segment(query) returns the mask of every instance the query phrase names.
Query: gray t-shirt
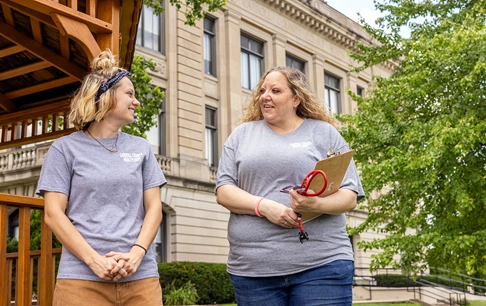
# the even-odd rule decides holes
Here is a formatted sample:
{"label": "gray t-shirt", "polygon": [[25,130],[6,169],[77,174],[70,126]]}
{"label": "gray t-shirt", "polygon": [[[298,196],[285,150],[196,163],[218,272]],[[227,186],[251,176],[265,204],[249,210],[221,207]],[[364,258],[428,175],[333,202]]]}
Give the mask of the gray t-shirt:
{"label": "gray t-shirt", "polygon": [[[143,190],[163,185],[167,182],[148,143],[145,139],[119,132],[117,144],[118,152],[110,153],[93,139],[79,131],[56,140],[49,149],[42,167],[36,193],[42,197],[45,191],[59,192],[68,195],[67,217],[86,240],[101,256],[111,251],[129,252],[140,232],[145,215],[143,203]],[[93,273],[87,265],[63,247],[57,278],[103,281]],[[159,276],[154,253],[150,247],[137,272],[131,278],[121,278],[121,282]],[[116,138],[99,139],[106,147],[112,148]]]}
{"label": "gray t-shirt", "polygon": [[[333,146],[338,152],[345,152],[349,150],[347,143],[333,126],[321,120],[305,119],[302,125],[292,133],[284,135],[275,134],[264,121],[247,122],[236,127],[225,143],[218,168],[216,188],[227,184],[236,186],[254,195],[261,196],[289,206],[289,195],[279,191],[284,187],[290,185],[298,186],[309,172],[313,170],[317,161],[325,158],[329,148]],[[345,214],[335,215],[323,215],[304,223],[304,229],[309,235],[309,241],[299,242],[299,229],[287,229],[276,225],[264,218],[260,218],[254,215],[231,213],[228,225],[228,238],[230,245],[227,270],[231,274],[250,277],[263,277],[293,274],[337,260],[353,260],[353,251],[345,228],[346,220]],[[365,195],[353,160],[340,187],[356,191],[359,201]]]}

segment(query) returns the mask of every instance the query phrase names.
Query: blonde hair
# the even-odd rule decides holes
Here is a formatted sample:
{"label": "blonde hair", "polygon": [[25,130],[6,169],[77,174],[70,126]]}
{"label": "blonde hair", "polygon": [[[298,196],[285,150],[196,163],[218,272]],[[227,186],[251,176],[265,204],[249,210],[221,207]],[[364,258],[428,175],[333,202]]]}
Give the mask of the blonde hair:
{"label": "blonde hair", "polygon": [[270,69],[264,74],[259,82],[253,90],[245,111],[241,119],[242,122],[262,120],[263,116],[260,105],[260,99],[261,95],[260,90],[265,79],[268,74],[275,71],[283,74],[286,78],[290,89],[301,101],[296,110],[297,115],[302,118],[308,118],[325,121],[337,127],[337,122],[330,112],[329,113],[311,89],[304,74],[300,70],[288,67],[278,66]]}
{"label": "blonde hair", "polygon": [[87,129],[92,121],[101,121],[106,113],[110,110],[115,107],[115,92],[119,84],[115,83],[112,87],[107,90],[96,100],[97,93],[101,86],[105,83],[119,71],[126,71],[125,69],[118,67],[118,63],[113,54],[109,49],[100,53],[97,57],[92,60],[90,68],[92,72],[85,76],[80,87],[76,91],[71,101],[71,110],[69,114],[69,122],[74,125],[77,130],[83,130]]}

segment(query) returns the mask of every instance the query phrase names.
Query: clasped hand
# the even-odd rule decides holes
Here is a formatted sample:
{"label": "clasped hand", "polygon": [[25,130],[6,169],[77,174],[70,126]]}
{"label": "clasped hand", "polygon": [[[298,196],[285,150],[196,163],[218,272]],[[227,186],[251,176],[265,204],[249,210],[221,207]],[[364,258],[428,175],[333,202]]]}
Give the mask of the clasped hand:
{"label": "clasped hand", "polygon": [[137,270],[140,265],[143,255],[135,251],[131,251],[128,253],[117,252],[111,251],[104,256],[100,256],[90,267],[95,274],[99,277],[104,280],[111,280],[115,282],[119,281],[122,277],[127,278],[131,277]]}

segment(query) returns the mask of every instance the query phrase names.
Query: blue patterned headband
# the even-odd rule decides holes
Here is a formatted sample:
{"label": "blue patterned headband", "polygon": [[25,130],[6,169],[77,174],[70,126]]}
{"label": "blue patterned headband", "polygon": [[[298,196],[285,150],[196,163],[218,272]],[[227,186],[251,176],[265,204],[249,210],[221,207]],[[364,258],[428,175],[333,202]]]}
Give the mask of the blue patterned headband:
{"label": "blue patterned headband", "polygon": [[119,70],[117,73],[110,78],[103,84],[101,85],[96,94],[95,101],[95,103],[98,103],[99,101],[100,96],[104,93],[114,85],[120,81],[123,77],[131,75],[128,71],[124,70]]}

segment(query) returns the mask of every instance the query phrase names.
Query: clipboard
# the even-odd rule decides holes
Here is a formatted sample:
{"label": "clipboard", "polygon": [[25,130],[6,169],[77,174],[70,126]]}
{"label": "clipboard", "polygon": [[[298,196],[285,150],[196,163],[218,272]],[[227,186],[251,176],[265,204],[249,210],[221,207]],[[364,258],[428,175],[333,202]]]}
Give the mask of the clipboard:
{"label": "clipboard", "polygon": [[[339,190],[351,160],[355,152],[354,149],[346,152],[321,160],[316,163],[315,170],[321,170],[325,172],[327,179],[327,186],[323,193],[318,196],[320,197],[324,197],[334,193]],[[322,176],[316,176],[312,181],[309,187],[310,190],[320,190],[324,184]],[[302,223],[313,219],[323,214],[322,213],[306,212],[301,213],[302,217]]]}

